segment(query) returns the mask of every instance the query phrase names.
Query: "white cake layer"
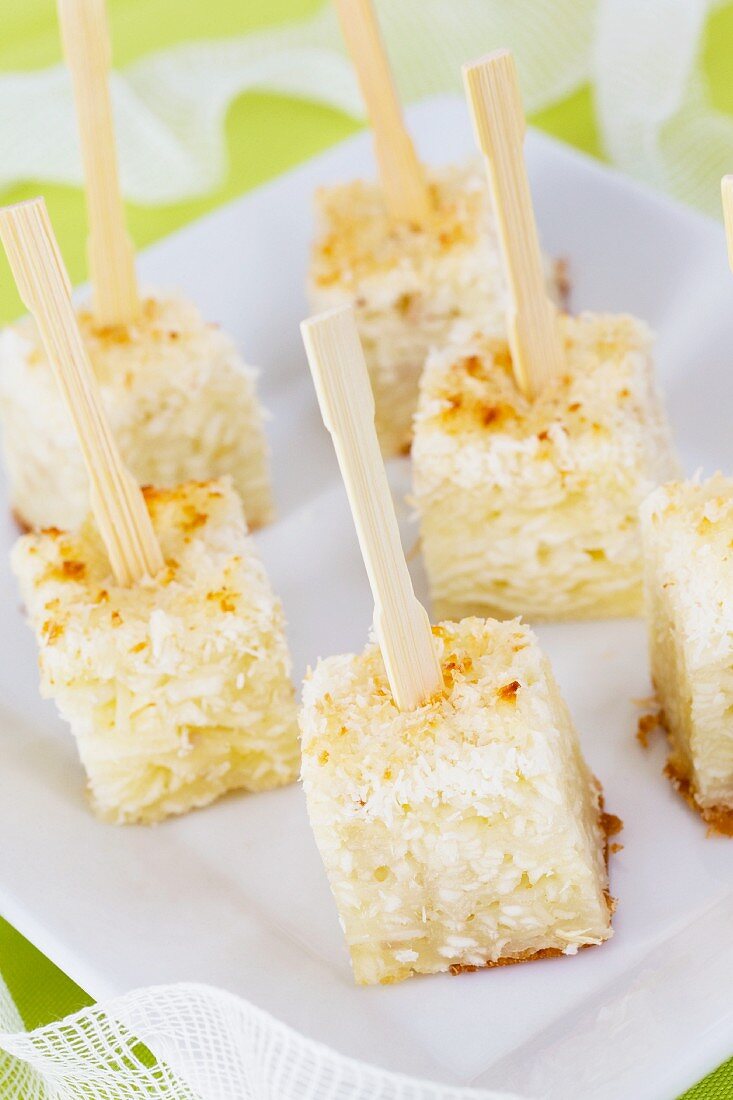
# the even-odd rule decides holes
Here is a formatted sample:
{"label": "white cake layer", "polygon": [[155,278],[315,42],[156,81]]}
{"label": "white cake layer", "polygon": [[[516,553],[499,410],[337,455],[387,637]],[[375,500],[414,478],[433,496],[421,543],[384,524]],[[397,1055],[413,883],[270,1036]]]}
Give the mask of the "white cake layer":
{"label": "white cake layer", "polygon": [[475,618],[432,628],[445,679],[445,692],[411,713],[397,711],[377,645],[370,644],[363,653],[322,660],[305,684],[301,714],[302,774],[310,819],[340,914],[358,983],[394,982],[412,975],[519,961],[550,953],[574,954],[582,946],[600,943],[611,935],[604,827],[599,788],[583,761],[576,734],[549,667],[532,632],[517,621],[503,623]]}
{"label": "white cake layer", "polygon": [[[140,483],[168,487],[187,481],[230,475],[244,502],[249,527],[258,527],[272,518],[272,501],[262,412],[255,393],[255,372],[243,363],[231,339],[214,325],[206,324],[195,306],[181,297],[145,298],[138,321],[132,327],[96,327],[90,312],[80,311],[79,322],[101,390],[103,404],[126,463]],[[26,319],[0,333],[0,414],[12,505],[19,520],[28,527],[56,526],[69,531],[78,528],[88,510],[88,482],[73,427],[32,321]]]}
{"label": "white cake layer", "polygon": [[113,822],[150,822],[203,805],[231,789],[263,790],[296,780],[298,767],[297,715],[281,606],[273,593],[246,527],[240,501],[228,478],[218,482],[190,483],[172,490],[147,490],[146,497],[167,566],[161,575],[126,588],[115,583],[101,542],[91,519],[74,535],[51,529],[21,537],[11,559],[39,645],[42,695],[53,698],[76,738],[95,812]]}
{"label": "white cake layer", "polygon": [[646,591],[653,679],[671,742],[669,772],[714,826],[733,833],[733,479],[717,475],[705,482],[674,482],[657,489],[642,506],[646,576]]}
{"label": "white cake layer", "polygon": [[422,543],[436,615],[458,619],[467,614],[523,615],[535,621],[640,614],[642,598],[642,555],[637,513],[640,502],[656,484],[677,473],[664,411],[655,387],[648,329],[634,318],[586,314],[559,318],[566,355],[566,370],[530,402],[520,393],[513,379],[508,346],[502,341],[467,331],[451,347],[431,355],[422,381],[413,452],[414,495],[420,518]]}
{"label": "white cake layer", "polygon": [[[434,218],[422,228],[392,220],[387,213],[382,191],[376,184],[360,181],[321,189],[316,196],[316,232],[309,283],[309,295],[313,313],[349,302],[353,304],[375,396],[377,428],[384,453],[391,456],[409,450],[420,375],[430,348],[446,346],[456,319],[467,319],[499,334],[505,330],[506,294],[485,173],[481,164],[473,163],[429,171],[429,183],[434,201]],[[553,271],[550,281],[555,295],[560,273]]]}

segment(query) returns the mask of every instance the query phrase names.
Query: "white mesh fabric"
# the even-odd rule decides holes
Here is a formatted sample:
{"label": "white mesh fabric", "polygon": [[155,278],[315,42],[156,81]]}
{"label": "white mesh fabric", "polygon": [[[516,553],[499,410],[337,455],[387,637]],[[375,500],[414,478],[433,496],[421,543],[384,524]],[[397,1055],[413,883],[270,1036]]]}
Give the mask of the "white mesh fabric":
{"label": "white mesh fabric", "polygon": [[[510,46],[517,56],[525,105],[530,112],[553,104],[588,81],[592,82],[598,123],[604,151],[623,171],[718,215],[720,211],[719,179],[733,161],[733,118],[714,108],[706,86],[702,60],[707,15],[721,0],[553,0],[460,0],[376,0],[401,91],[407,101],[442,92],[460,91],[460,66],[465,60],[500,46]],[[248,89],[269,90],[323,102],[361,118],[364,110],[329,2],[311,19],[226,40],[182,44],[144,57],[115,74],[113,92],[121,157],[122,181],[126,197],[142,203],[167,203],[205,192],[220,183],[226,169],[224,121],[231,100]],[[0,187],[32,178],[79,184],[81,173],[69,83],[64,68],[57,66],[36,72],[0,75]]]}
{"label": "white mesh fabric", "polygon": [[733,118],[713,108],[702,66],[705,28],[710,9],[720,6],[720,0],[619,0],[608,0],[600,5],[593,65],[596,103],[606,152],[616,166],[646,183],[700,207],[715,216],[720,216],[720,178],[733,164]]}
{"label": "white mesh fabric", "polygon": [[[312,19],[227,40],[181,44],[145,57],[114,74],[113,91],[123,190],[128,198],[141,203],[167,203],[209,190],[220,182],[226,167],[224,119],[233,98],[251,88],[274,91],[327,103],[360,118],[364,111],[354,75],[346,55],[332,4],[327,3]],[[509,5],[503,0],[462,0],[460,7],[442,0],[377,0],[380,18],[403,96],[409,101],[435,93],[460,90],[460,66],[468,57],[508,44],[517,54],[525,102],[529,110],[539,109],[566,95],[588,78],[595,0],[527,0]],[[0,75],[0,187],[28,179],[80,183],[82,176],[69,80],[62,65],[35,72]]]}
{"label": "white mesh fabric", "polygon": [[5,1100],[133,1100],[148,1096],[157,1100],[522,1100],[507,1094],[436,1085],[383,1071],[344,1057],[290,1029],[239,997],[204,985],[182,984],[139,990],[83,1010],[59,1022],[25,1033],[6,986],[0,981],[0,1095]]}
{"label": "white mesh fabric", "polygon": [[19,1060],[5,1050],[2,1040],[2,1035],[22,1032],[23,1022],[16,1008],[5,983],[0,975],[0,1097],[8,1097],[14,1100],[46,1100],[49,1095],[41,1077],[37,1074],[30,1064]]}

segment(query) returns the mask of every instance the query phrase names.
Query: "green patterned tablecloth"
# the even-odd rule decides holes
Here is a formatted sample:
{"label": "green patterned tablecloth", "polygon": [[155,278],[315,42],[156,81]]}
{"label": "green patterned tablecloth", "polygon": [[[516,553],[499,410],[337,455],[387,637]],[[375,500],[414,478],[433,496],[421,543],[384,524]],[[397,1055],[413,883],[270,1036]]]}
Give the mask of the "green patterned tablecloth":
{"label": "green patterned tablecloth", "polygon": [[[226,120],[230,162],[227,178],[217,190],[198,200],[161,207],[129,206],[129,226],[136,244],[140,248],[355,131],[358,125],[341,113],[299,100],[261,94],[247,94],[234,103]],[[223,37],[306,16],[321,6],[316,0],[185,0],[109,0],[116,63],[123,64],[147,52],[186,40]],[[87,995],[0,917],[0,968],[28,1028],[55,1020],[91,1002]],[[0,41],[0,70],[27,69],[48,65],[60,58],[53,0],[7,0],[3,6],[3,35]],[[592,92],[586,88],[531,119],[536,125],[591,154],[603,156],[593,112]],[[44,184],[43,189],[74,282],[85,278],[83,199],[78,189]],[[705,63],[716,107],[733,114],[733,71],[728,63],[733,49],[733,6],[724,6],[712,15],[706,33]],[[733,1096],[733,1059],[685,1094],[687,1100],[731,1100]],[[0,321],[18,314],[19,303],[5,271],[0,286]],[[31,182],[0,194],[0,202],[16,201],[39,194],[40,185]]]}

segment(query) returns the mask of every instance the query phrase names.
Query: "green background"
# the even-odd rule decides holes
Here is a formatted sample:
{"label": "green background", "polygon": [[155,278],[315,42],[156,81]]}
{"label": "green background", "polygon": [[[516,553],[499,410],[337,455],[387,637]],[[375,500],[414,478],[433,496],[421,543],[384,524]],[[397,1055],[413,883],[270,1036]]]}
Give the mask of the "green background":
{"label": "green background", "polygon": [[[128,206],[129,228],[138,249],[358,130],[358,124],[340,113],[320,106],[278,96],[247,93],[234,102],[227,119],[229,166],[227,176],[219,188],[202,198],[162,207]],[[317,0],[108,0],[116,65],[122,65],[148,52],[186,40],[224,37],[309,16],[322,4]],[[0,968],[28,1029],[55,1020],[90,1003],[90,998],[0,917]],[[49,65],[60,58],[55,9],[51,0],[4,0],[0,46],[0,70],[27,69]],[[4,191],[0,199],[5,204],[44,193],[73,282],[86,278],[84,199],[77,188],[31,182]],[[530,119],[535,125],[593,155],[603,157],[602,143],[595,120],[591,88],[586,88]],[[708,20],[705,43],[705,66],[714,106],[733,114],[733,72],[729,66],[733,45],[733,5],[725,5]],[[685,1100],[733,1100],[733,1059],[686,1094]],[[0,267],[0,322],[16,316],[21,309],[4,259]]]}

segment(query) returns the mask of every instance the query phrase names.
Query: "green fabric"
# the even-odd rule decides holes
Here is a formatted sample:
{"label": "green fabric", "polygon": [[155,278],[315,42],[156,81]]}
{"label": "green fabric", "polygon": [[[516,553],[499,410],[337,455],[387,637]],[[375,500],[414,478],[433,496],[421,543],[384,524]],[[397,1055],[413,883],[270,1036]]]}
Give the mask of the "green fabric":
{"label": "green fabric", "polygon": [[[198,200],[162,207],[128,206],[129,228],[138,249],[356,131],[358,126],[340,113],[316,105],[269,95],[249,94],[238,99],[228,115],[227,132],[230,162],[228,177],[218,190]],[[177,0],[108,0],[116,64],[125,64],[144,53],[182,41],[239,34],[255,28],[305,17],[320,7],[320,0],[212,0],[194,3]],[[0,969],[28,1028],[61,1018],[91,1002],[88,996],[0,917]],[[3,6],[3,34],[0,40],[0,71],[49,65],[60,57],[53,0],[8,0]],[[77,189],[31,183],[0,194],[3,203],[29,198],[43,190],[74,283],[85,278],[83,198]],[[592,92],[587,88],[535,116],[531,121],[551,134],[595,156],[604,155],[594,116]],[[733,70],[729,67],[733,40],[733,5],[728,5],[713,13],[706,32],[705,63],[715,106],[733,114]],[[733,1096],[733,1059],[688,1092],[684,1100],[730,1100]],[[21,308],[6,269],[0,288],[0,323],[17,315]]]}
{"label": "green fabric", "polygon": [[[142,248],[215,207],[273,177],[359,129],[359,125],[339,112],[314,104],[267,94],[246,94],[233,105],[226,124],[230,164],[228,177],[220,188],[202,198],[165,207],[128,206],[129,229],[137,248]],[[321,0],[252,0],[247,4],[224,0],[181,4],[179,0],[108,0],[115,63],[124,64],[142,54],[181,41],[205,37],[216,38],[307,16],[321,7]],[[10,13],[0,41],[0,70],[38,67],[61,59],[54,7],[50,0],[9,0]],[[21,201],[42,191],[73,283],[84,280],[86,269],[83,196],[76,188],[32,182],[0,193],[2,203]],[[532,121],[557,137],[597,156],[601,152],[593,115],[591,91],[587,89],[534,117]],[[3,279],[0,289],[0,323],[13,319],[22,309],[11,279]]]}
{"label": "green fabric", "polygon": [[682,1100],[730,1100],[733,1095],[733,1058],[723,1065],[716,1071],[710,1074],[686,1093]]}
{"label": "green fabric", "polygon": [[58,968],[8,923],[0,917],[0,971],[27,1029],[32,1029],[62,1018],[92,1003],[92,999]]}

